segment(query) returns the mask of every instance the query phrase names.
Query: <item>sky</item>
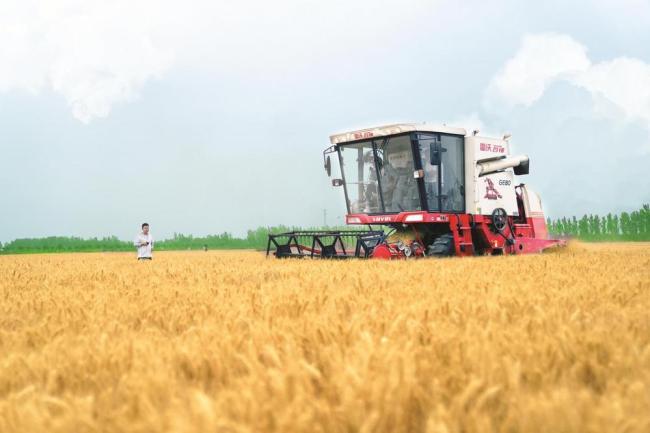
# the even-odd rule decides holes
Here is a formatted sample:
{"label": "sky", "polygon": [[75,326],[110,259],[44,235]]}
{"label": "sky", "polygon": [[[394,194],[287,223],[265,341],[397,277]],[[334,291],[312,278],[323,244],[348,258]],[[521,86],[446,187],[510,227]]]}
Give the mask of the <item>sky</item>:
{"label": "sky", "polygon": [[145,220],[159,239],[178,233],[201,235],[228,232],[240,235],[257,226],[342,224],[345,211],[342,189],[332,187],[322,167],[322,154],[331,133],[396,122],[427,122],[480,130],[485,135],[511,133],[513,150],[531,157],[531,174],[521,180],[540,193],[548,217],[636,210],[650,198],[650,2],[640,0],[596,1],[441,1],[329,0],[226,1],[80,0],[22,1],[0,0],[0,243],[17,238],[62,235],[132,238]]}

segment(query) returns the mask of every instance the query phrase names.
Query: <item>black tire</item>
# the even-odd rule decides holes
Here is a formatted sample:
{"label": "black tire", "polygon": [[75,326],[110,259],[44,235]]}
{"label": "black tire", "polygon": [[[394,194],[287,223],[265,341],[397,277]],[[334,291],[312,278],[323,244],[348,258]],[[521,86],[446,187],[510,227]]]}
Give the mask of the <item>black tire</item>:
{"label": "black tire", "polygon": [[436,257],[449,257],[455,255],[454,247],[453,234],[444,234],[436,238],[434,242],[428,248],[427,256]]}
{"label": "black tire", "polygon": [[508,221],[508,216],[506,211],[502,208],[495,208],[492,213],[492,224],[497,233],[502,233],[507,225]]}

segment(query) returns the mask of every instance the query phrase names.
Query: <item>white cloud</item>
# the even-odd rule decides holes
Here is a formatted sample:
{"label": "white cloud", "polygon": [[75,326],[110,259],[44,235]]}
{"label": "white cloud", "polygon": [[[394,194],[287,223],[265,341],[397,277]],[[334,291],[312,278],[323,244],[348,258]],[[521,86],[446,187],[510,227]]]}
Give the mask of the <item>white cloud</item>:
{"label": "white cloud", "polygon": [[108,2],[99,2],[79,0],[7,2],[0,5],[0,91],[25,90],[36,94],[46,88],[60,93],[66,100],[76,118],[86,123],[94,118],[107,116],[113,104],[134,99],[147,80],[161,76],[172,63],[173,53],[160,37],[167,19],[161,12],[160,2],[119,0]]}
{"label": "white cloud", "polygon": [[423,14],[432,8],[430,0],[410,0],[407,7],[395,0],[322,1],[310,0],[287,0],[280,2],[261,0],[189,0],[185,2],[170,0],[0,0],[0,92],[17,90],[35,93],[53,91],[65,98],[76,118],[86,123],[95,118],[107,116],[114,105],[135,99],[149,80],[161,77],[173,66],[215,75],[234,76],[241,83],[252,77],[286,77],[288,71],[314,80],[312,73],[332,67],[331,58],[342,59],[345,65],[364,56],[371,58],[391,44],[397,46],[400,39],[409,40],[409,32],[424,20]]}
{"label": "white cloud", "polygon": [[492,80],[488,89],[488,97],[496,103],[504,103],[510,106],[519,104],[529,106],[542,97],[548,86],[553,82],[560,79],[569,79],[589,69],[591,63],[587,57],[585,47],[581,45],[568,36],[555,34],[524,35],[520,48],[513,58],[507,61],[503,68]]}
{"label": "white cloud", "polygon": [[575,79],[574,83],[588,90],[597,98],[603,98],[617,107],[628,120],[640,120],[650,127],[650,65],[640,60],[624,57],[596,64]]}
{"label": "white cloud", "polygon": [[525,35],[518,51],[493,78],[486,92],[485,104],[489,109],[502,105],[509,107],[518,105],[529,106],[541,98],[546,90],[553,82],[564,81],[584,89],[592,94],[597,110],[601,113],[633,121],[641,121],[650,128],[650,65],[638,59],[621,57],[608,61],[592,63],[586,55],[587,51],[585,47],[567,35],[549,34]]}

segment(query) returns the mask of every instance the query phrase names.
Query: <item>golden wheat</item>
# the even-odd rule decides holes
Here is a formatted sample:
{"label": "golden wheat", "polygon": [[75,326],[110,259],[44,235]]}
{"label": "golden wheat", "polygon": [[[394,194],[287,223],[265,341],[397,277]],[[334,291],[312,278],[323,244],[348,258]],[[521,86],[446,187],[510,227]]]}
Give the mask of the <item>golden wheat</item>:
{"label": "golden wheat", "polygon": [[0,432],[508,432],[650,432],[650,244],[580,245],[551,253],[531,256],[399,261],[278,261],[254,252],[157,252],[154,262],[136,262],[131,254],[95,254],[0,256]]}

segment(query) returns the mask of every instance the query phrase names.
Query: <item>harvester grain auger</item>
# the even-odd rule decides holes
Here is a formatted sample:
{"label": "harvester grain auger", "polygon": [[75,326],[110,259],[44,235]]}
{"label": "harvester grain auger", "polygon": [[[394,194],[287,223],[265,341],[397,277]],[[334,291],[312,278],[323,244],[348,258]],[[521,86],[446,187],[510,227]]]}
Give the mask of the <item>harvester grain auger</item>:
{"label": "harvester grain auger", "polygon": [[340,177],[332,179],[332,186],[343,188],[347,207],[346,224],[363,226],[367,229],[335,231],[298,231],[269,235],[267,253],[277,257],[378,258],[436,257],[535,253],[564,242],[549,238],[539,196],[523,183],[516,183],[515,177],[529,173],[529,157],[510,155],[509,135],[499,138],[481,137],[477,131],[467,135],[465,129],[425,124],[396,124],[332,135],[331,144],[323,153],[325,170],[332,176],[332,161],[338,161]]}

